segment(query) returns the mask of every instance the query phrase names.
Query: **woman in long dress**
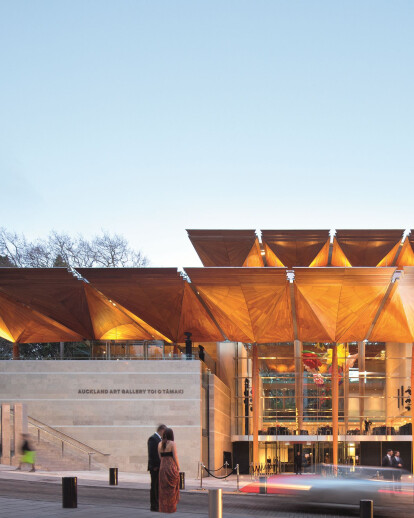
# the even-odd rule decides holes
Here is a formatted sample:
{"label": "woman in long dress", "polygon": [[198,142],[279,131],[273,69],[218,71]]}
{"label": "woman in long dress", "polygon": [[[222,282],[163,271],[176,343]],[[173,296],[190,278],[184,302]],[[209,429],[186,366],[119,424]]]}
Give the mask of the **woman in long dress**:
{"label": "woman in long dress", "polygon": [[179,464],[173,430],[168,428],[164,431],[162,440],[158,446],[158,450],[161,461],[159,473],[159,512],[172,513],[176,512],[177,504],[179,500],[179,482],[180,478],[179,473]]}

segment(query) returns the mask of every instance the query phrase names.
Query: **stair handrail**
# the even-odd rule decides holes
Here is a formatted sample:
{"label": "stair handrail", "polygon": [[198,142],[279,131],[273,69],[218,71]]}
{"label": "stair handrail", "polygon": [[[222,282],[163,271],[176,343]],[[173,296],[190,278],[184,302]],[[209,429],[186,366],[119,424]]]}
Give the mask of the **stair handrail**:
{"label": "stair handrail", "polygon": [[62,447],[62,458],[64,455],[64,443],[65,443],[87,454],[89,459],[89,470],[91,470],[91,463],[92,455],[100,455],[105,457],[109,457],[111,455],[108,453],[104,453],[96,449],[91,447],[84,443],[62,432],[57,430],[50,426],[30,416],[27,416],[28,422],[35,427],[38,431],[38,441],[40,441],[40,431],[47,433],[61,441]]}

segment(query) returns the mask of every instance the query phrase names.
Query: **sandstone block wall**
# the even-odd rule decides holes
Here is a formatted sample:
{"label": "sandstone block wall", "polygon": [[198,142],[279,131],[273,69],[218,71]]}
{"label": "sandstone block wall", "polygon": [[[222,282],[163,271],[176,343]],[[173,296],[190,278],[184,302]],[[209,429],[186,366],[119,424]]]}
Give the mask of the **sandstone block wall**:
{"label": "sandstone block wall", "polygon": [[157,425],[162,422],[173,428],[175,435],[182,470],[189,476],[195,476],[201,453],[201,377],[200,362],[165,360],[129,361],[87,360],[83,361],[0,361],[0,403],[26,403],[28,415],[100,451],[111,454],[111,465],[125,471],[145,472],[147,468],[147,439],[154,431]]}

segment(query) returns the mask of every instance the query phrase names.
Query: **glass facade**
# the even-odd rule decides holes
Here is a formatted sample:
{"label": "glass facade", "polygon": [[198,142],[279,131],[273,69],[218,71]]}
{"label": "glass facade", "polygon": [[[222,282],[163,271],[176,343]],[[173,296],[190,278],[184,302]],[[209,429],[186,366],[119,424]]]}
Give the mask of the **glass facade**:
{"label": "glass facade", "polygon": [[[274,469],[275,460],[286,469],[291,469],[295,448],[300,447],[310,467],[332,459],[332,361],[333,343],[306,343],[294,342],[239,347],[235,360],[236,364],[234,434],[251,441],[253,431],[252,368],[252,349],[257,346],[259,365],[259,456],[262,469]],[[360,459],[360,443],[369,440],[378,441],[387,436],[387,440],[406,440],[411,433],[410,403],[411,344],[358,342],[360,343],[337,344],[339,387],[338,423],[339,437],[338,461],[342,463],[358,463]]]}

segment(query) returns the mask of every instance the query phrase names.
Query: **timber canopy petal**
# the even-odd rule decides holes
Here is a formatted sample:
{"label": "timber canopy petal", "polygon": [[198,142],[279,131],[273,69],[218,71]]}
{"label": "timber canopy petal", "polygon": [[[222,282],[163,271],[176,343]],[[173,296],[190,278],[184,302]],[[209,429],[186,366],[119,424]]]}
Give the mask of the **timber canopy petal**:
{"label": "timber canopy petal", "polygon": [[186,268],[189,277],[229,340],[262,343],[274,341],[293,341],[292,315],[288,281],[286,275],[286,269],[254,268],[247,269],[239,268]]}

